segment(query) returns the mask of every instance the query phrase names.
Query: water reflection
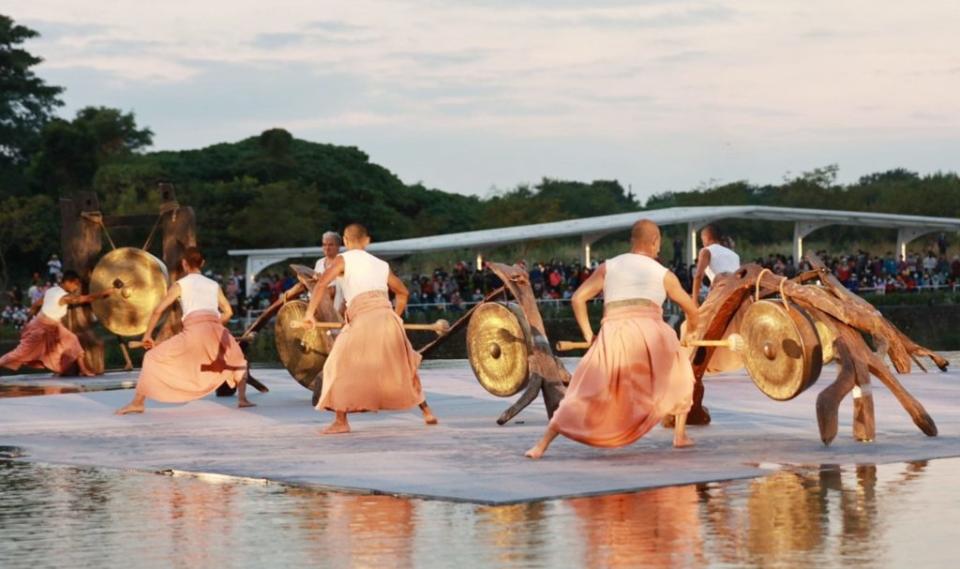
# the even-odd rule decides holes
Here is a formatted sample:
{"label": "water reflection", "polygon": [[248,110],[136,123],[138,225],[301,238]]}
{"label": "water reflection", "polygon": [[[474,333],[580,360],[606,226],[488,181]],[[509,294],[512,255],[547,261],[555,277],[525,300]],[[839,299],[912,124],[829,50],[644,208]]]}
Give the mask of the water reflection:
{"label": "water reflection", "polygon": [[671,487],[638,493],[504,506],[487,506],[375,496],[325,493],[303,488],[211,482],[138,473],[38,466],[19,462],[0,462],[0,567],[38,567],[38,559],[64,566],[112,566],[132,564],[139,569],[154,567],[454,567],[711,567],[715,566],[786,567],[844,564],[853,567],[897,567],[905,559],[918,566],[936,565],[954,550],[954,529],[960,521],[960,489],[953,482],[960,473],[960,459],[892,465],[786,470],[754,480]]}

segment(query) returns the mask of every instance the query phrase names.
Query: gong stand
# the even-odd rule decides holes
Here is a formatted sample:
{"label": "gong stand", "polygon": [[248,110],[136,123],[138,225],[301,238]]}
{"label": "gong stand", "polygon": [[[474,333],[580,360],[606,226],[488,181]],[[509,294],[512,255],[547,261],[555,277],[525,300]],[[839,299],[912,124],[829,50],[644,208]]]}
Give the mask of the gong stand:
{"label": "gong stand", "polygon": [[[101,213],[99,201],[95,192],[79,192],[70,197],[60,199],[61,223],[61,240],[64,267],[77,271],[84,283],[84,292],[88,292],[90,278],[103,247],[102,239],[105,235],[111,246],[115,248],[106,228],[153,226],[143,250],[149,246],[158,229],[162,231],[162,255],[164,264],[170,268],[171,282],[180,277],[180,261],[185,248],[196,245],[195,216],[191,207],[181,207],[177,201],[173,184],[159,182],[158,189],[162,197],[158,215],[137,215],[105,216]],[[103,343],[93,331],[94,320],[91,305],[81,305],[68,311],[66,326],[78,335],[85,352],[85,360],[89,368],[98,374],[104,371],[104,358]],[[157,340],[163,340],[180,330],[179,305],[157,332]],[[133,369],[125,346],[120,342],[126,361],[125,369]]]}
{"label": "gong stand", "polygon": [[553,353],[527,272],[519,267],[490,262],[486,265],[499,277],[518,305],[524,316],[532,336],[532,349],[527,359],[529,382],[518,400],[500,415],[496,422],[502,426],[525,408],[541,394],[547,411],[548,417],[552,417],[564,395],[571,376],[561,362]]}
{"label": "gong stand", "polygon": [[[746,298],[755,290],[757,298],[769,298],[777,295],[801,308],[815,321],[822,348],[826,346],[834,355],[840,368],[836,381],[819,394],[817,401],[818,424],[822,441],[827,445],[836,437],[838,408],[843,398],[852,392],[854,396],[854,436],[857,441],[872,441],[875,436],[875,421],[870,376],[875,376],[891,391],[921,431],[931,437],[937,434],[935,423],[919,402],[903,387],[882,357],[885,352],[898,373],[909,373],[913,361],[925,370],[919,359],[927,356],[943,371],[949,363],[942,356],[912,341],[883,316],[874,306],[848,290],[836,279],[815,255],[808,258],[815,270],[789,280],[773,274],[757,265],[744,265],[734,275],[735,281],[722,292],[725,297],[715,304],[715,312],[700,316],[710,319],[702,340],[719,340]],[[702,407],[703,392],[702,377],[715,347],[698,348],[693,361],[694,372],[699,388],[699,398],[695,398],[691,417]],[[867,334],[877,346],[877,350],[871,350],[864,338]]]}

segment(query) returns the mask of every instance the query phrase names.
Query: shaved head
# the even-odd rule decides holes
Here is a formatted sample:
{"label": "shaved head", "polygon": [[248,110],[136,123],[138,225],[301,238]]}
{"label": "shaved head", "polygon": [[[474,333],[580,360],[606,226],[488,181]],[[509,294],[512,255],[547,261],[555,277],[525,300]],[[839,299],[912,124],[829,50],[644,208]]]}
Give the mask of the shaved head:
{"label": "shaved head", "polygon": [[657,224],[648,219],[643,219],[634,223],[631,230],[631,242],[636,246],[643,246],[647,247],[655,244],[660,239],[660,230]]}
{"label": "shaved head", "polygon": [[366,228],[362,225],[357,223],[349,224],[344,231],[344,237],[353,241],[358,241],[369,238],[369,234]]}

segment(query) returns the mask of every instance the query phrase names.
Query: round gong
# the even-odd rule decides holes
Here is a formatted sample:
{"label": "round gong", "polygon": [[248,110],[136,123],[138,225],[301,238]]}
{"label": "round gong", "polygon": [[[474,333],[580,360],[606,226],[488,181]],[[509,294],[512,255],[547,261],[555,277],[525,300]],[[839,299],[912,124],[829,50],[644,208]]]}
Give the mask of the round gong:
{"label": "round gong", "polygon": [[800,394],[818,379],[822,363],[821,347],[813,320],[796,305],[791,304],[788,310],[781,301],[763,300],[752,304],[744,315],[740,330],[746,348],[743,354],[744,364],[753,381],[764,394],[776,400],[789,400]]}
{"label": "round gong", "polygon": [[528,381],[528,356],[531,350],[530,335],[525,317],[517,306],[489,302],[483,304],[476,309],[468,324],[466,335],[467,352],[470,364],[480,384],[491,394],[502,397],[514,395],[525,387]]}
{"label": "round gong", "polygon": [[92,301],[92,309],[98,320],[111,332],[122,337],[138,336],[145,332],[151,313],[161,302],[167,291],[167,270],[163,262],[151,254],[141,249],[129,247],[114,249],[102,257],[92,271],[89,290],[94,294],[113,288],[117,290],[111,296]]}
{"label": "round gong", "polygon": [[308,330],[293,327],[291,323],[298,322],[304,318],[308,304],[301,300],[294,300],[286,303],[278,312],[275,323],[275,342],[279,358],[286,370],[303,386],[309,388],[317,374],[321,372],[332,347],[333,339],[326,330],[315,328]]}

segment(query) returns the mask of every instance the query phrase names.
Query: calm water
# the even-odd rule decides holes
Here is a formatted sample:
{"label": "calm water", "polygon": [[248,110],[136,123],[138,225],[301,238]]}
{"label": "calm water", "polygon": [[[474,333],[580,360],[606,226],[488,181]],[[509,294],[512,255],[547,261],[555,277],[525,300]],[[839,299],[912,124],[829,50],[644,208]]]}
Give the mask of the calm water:
{"label": "calm water", "polygon": [[915,463],[781,472],[762,479],[673,487],[632,494],[497,507],[384,497],[324,493],[306,489],[129,472],[42,466],[16,461],[0,461],[0,566],[5,569],[51,567],[184,567],[553,567],[881,567],[902,568],[955,567],[960,545],[960,458]]}

